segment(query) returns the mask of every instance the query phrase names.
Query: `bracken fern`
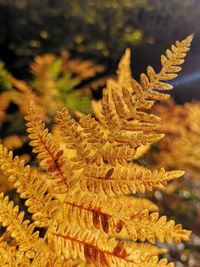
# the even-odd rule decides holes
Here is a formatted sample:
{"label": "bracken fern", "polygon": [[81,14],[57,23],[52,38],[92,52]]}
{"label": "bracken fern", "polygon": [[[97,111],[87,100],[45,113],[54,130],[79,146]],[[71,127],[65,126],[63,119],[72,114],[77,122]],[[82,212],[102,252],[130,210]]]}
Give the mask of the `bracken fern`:
{"label": "bracken fern", "polygon": [[[103,93],[103,99],[94,105],[95,117],[78,112],[74,119],[65,107],[56,113],[56,130],[60,135],[59,139],[46,128],[33,102],[26,117],[30,143],[40,163],[40,169],[36,170],[31,168],[1,145],[0,150],[0,166],[2,170],[15,187],[21,198],[25,199],[25,204],[32,215],[32,222],[24,218],[24,211],[19,212],[19,208],[2,193],[0,197],[0,222],[5,229],[0,241],[0,266],[113,266],[154,267],[175,266],[164,259],[159,259],[158,255],[166,250],[154,246],[155,242],[177,242],[188,240],[190,231],[182,229],[181,225],[176,225],[173,220],[167,220],[166,216],[159,217],[157,206],[150,201],[133,195],[138,192],[145,193],[145,191],[161,188],[170,181],[181,176],[183,172],[178,170],[168,172],[163,169],[151,171],[133,163],[140,148],[149,145],[163,137],[163,134],[158,134],[154,132],[159,126],[159,117],[149,112],[150,108],[158,101],[167,99],[168,95],[159,91],[173,89],[166,81],[174,79],[180,70],[193,36],[189,36],[181,42],[177,42],[161,58],[162,69],[157,74],[152,67],[147,67],[147,74],[142,74],[139,83],[132,78],[130,66],[130,50],[127,49],[119,64],[117,80],[109,79]],[[45,235],[43,229],[46,229]]]}

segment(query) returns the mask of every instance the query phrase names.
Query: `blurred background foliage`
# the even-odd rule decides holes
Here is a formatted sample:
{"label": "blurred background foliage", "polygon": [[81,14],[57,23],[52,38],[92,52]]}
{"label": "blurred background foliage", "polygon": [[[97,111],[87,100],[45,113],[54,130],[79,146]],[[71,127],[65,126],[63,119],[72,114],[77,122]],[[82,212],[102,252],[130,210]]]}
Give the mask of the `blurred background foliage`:
{"label": "blurred background foliage", "polygon": [[58,53],[63,49],[69,50],[72,55],[80,55],[85,58],[91,57],[95,60],[108,64],[111,74],[115,68],[116,63],[124,51],[126,47],[131,47],[134,54],[134,60],[137,70],[134,70],[136,76],[145,68],[147,64],[155,65],[159,64],[159,54],[176,39],[182,39],[191,32],[195,32],[196,36],[193,46],[193,54],[200,50],[198,45],[199,41],[199,26],[198,20],[200,13],[200,1],[196,0],[173,0],[169,1],[159,0],[103,0],[99,1],[89,0],[45,0],[41,1],[37,0],[0,0],[0,58],[4,61],[11,71],[15,72],[22,77],[27,74],[27,66],[31,59],[38,54],[51,53]]}
{"label": "blurred background foliage", "polygon": [[96,90],[101,86],[105,84],[106,77],[96,78],[97,74],[102,74],[105,70],[103,65],[97,64],[92,60],[84,60],[77,58],[72,59],[68,51],[63,50],[60,55],[50,54],[45,54],[35,57],[28,68],[30,75],[22,80],[23,79],[18,79],[6,69],[4,63],[0,61],[0,135],[1,141],[8,149],[15,150],[15,153],[21,154],[26,161],[31,159],[31,157],[24,156],[25,153],[31,154],[28,144],[24,117],[27,113],[31,101],[33,101],[37,107],[37,109],[47,125],[57,110],[65,106],[69,108],[72,114],[76,111],[87,113],[92,113],[91,104],[92,90]]}

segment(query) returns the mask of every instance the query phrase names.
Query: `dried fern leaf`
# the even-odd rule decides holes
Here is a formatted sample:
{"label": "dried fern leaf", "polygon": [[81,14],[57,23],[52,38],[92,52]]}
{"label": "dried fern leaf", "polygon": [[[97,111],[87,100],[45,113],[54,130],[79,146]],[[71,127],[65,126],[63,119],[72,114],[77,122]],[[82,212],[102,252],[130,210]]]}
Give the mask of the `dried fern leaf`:
{"label": "dried fern leaf", "polygon": [[94,119],[96,118],[92,118],[90,114],[88,115],[83,114],[79,112],[77,112],[76,115],[79,119],[79,122],[83,130],[83,135],[85,139],[86,139],[88,143],[93,145],[94,147],[99,148],[102,144],[104,142],[104,138],[105,134],[104,130],[100,124]]}
{"label": "dried fern leaf", "polygon": [[88,147],[87,142],[83,135],[83,130],[80,124],[73,119],[70,114],[68,110],[64,108],[56,113],[56,123],[67,148],[76,150],[76,157],[72,158],[72,161],[77,162],[76,166],[72,166],[76,169],[80,169],[84,167],[89,161],[89,156],[90,152],[88,151]]}
{"label": "dried fern leaf", "polygon": [[[146,93],[147,91],[147,98],[152,99],[154,93],[153,92],[154,89],[161,90],[170,90],[174,87],[173,86],[165,82],[173,79],[177,77],[177,73],[181,71],[181,67],[179,66],[184,63],[184,59],[186,56],[186,54],[189,50],[191,42],[193,38],[192,34],[185,39],[181,42],[177,41],[176,44],[171,46],[171,50],[169,49],[166,50],[166,55],[162,55],[161,57],[161,61],[162,67],[159,73],[157,75],[155,72],[153,68],[149,66],[147,69],[147,75],[145,74],[141,74],[140,81],[141,79],[140,84],[142,88]],[[159,99],[159,95],[163,96],[157,93],[157,99]],[[148,96],[149,92],[153,94]]]}
{"label": "dried fern leaf", "polygon": [[121,59],[119,63],[117,72],[118,78],[118,82],[121,86],[130,90],[132,89],[131,83],[132,77],[131,69],[130,64],[131,66],[130,53],[131,55],[130,49],[126,49],[124,56]]}
{"label": "dried fern leaf", "polygon": [[[155,100],[159,100],[164,99],[157,92],[153,93],[154,87],[153,87],[148,90],[144,91],[140,84],[133,80],[132,81],[133,91],[136,92],[136,96],[130,92],[127,88],[122,87],[119,82],[110,79],[107,83],[107,85],[103,92],[103,99],[100,101],[101,107],[100,111],[101,115],[100,121],[104,121],[103,125],[106,130],[105,138],[98,150],[91,149],[92,155],[90,159],[90,163],[95,162],[99,166],[104,163],[109,163],[114,166],[119,163],[123,165],[127,161],[131,161],[134,157],[137,151],[141,145],[150,144],[161,138],[164,135],[156,135],[151,133],[158,125],[160,119],[159,117],[140,110],[141,108],[145,109],[151,107]],[[186,56],[182,52],[189,49],[190,43],[192,39],[191,35],[185,40],[176,46],[180,47],[175,51],[173,47],[174,56],[169,58],[169,62],[164,65],[162,73],[172,71],[170,67],[168,71],[166,66],[171,66],[180,63],[184,63],[179,61],[180,57]],[[126,69],[129,63],[130,55],[127,51],[122,61]],[[119,184],[116,186],[112,184],[112,180],[104,183],[104,190],[111,191],[107,188],[110,186],[118,189]],[[86,179],[84,187],[97,188],[98,186],[91,181],[89,186]],[[147,128],[145,130],[141,130],[141,124],[147,123]],[[147,72],[151,77],[155,77],[151,69]],[[140,183],[140,191],[144,191],[144,185]],[[151,181],[148,183],[150,190],[153,187]],[[136,190],[131,188],[130,192],[134,192]],[[138,124],[139,130],[134,129]],[[133,133],[130,133],[127,129],[130,126],[129,130]],[[177,69],[173,69],[173,71],[177,71]],[[123,135],[123,131],[127,132]],[[124,127],[127,130],[122,130]],[[124,191],[129,191],[126,188]],[[149,100],[151,104],[149,107]],[[130,77],[130,71],[128,75]],[[76,182],[79,179],[75,179]]]}
{"label": "dried fern leaf", "polygon": [[[166,100],[166,95],[153,90],[166,90],[172,88],[165,82],[174,78],[179,70],[189,46],[192,37],[188,37],[185,41],[172,46],[172,51],[167,50],[167,56],[162,58],[162,70],[158,75],[150,66],[146,75],[141,76],[143,80],[139,83],[132,79],[130,65],[130,50],[127,50],[119,65],[117,80],[109,79],[104,90],[102,100],[98,106],[96,119],[80,113],[76,113],[76,119],[72,118],[66,109],[59,111],[56,119],[57,125],[64,142],[60,146],[54,136],[49,133],[37,112],[37,108],[32,104],[26,119],[33,152],[38,154],[41,165],[47,171],[45,175],[32,170],[16,157],[15,157],[0,145],[0,164],[3,171],[14,184],[22,198],[27,198],[26,203],[32,213],[36,224],[30,226],[25,245],[22,240],[30,222],[23,221],[23,213],[18,213],[18,208],[14,208],[3,195],[0,204],[4,207],[0,211],[0,222],[2,219],[2,225],[7,227],[13,238],[19,242],[19,251],[25,251],[25,257],[33,259],[30,266],[85,266],[93,266],[172,267],[174,263],[168,263],[166,259],[159,260],[157,255],[165,251],[148,244],[158,242],[179,242],[183,240],[188,240],[190,231],[184,230],[181,225],[175,225],[174,220],[169,220],[164,216],[159,217],[156,206],[144,199],[134,199],[130,195],[139,192],[161,188],[170,181],[181,176],[184,172],[178,171],[167,172],[163,169],[151,171],[131,162],[137,155],[139,149],[160,139],[164,135],[155,133],[159,126],[160,117],[145,111],[152,107],[156,100]],[[33,232],[35,225],[47,227],[47,231],[43,239],[43,244],[37,244],[37,249],[28,246],[29,237],[35,236],[41,241],[37,234]],[[19,224],[17,229],[12,228],[11,216]],[[23,236],[18,237],[22,227],[24,231]],[[67,151],[72,151],[68,158]],[[37,242],[33,239],[33,247]],[[3,249],[6,244],[2,244]]]}
{"label": "dried fern leaf", "polygon": [[37,226],[41,227],[48,226],[52,218],[53,213],[57,207],[57,201],[53,200],[53,196],[47,192],[48,186],[45,178],[39,176],[38,172],[36,170],[32,170],[28,165],[24,167],[24,161],[19,159],[19,157],[13,158],[12,152],[8,152],[7,148],[5,148],[0,144],[0,164],[1,168],[8,177],[8,180],[17,188],[17,192],[20,193],[20,197],[27,199],[24,205],[28,206],[28,211],[33,214],[32,218]]}
{"label": "dried fern leaf", "polygon": [[0,236],[0,266],[2,267],[6,266],[7,267],[13,266],[17,263],[22,261],[28,263],[29,261],[29,259],[19,252],[17,251],[16,244],[13,244],[13,240],[9,245],[8,242],[7,242],[10,237],[10,233],[6,232]]}
{"label": "dried fern leaf", "polygon": [[130,220],[134,212],[141,213],[144,208],[148,208],[149,211],[154,211],[158,209],[153,203],[145,199],[138,199],[131,197],[124,197],[106,198],[98,195],[98,197],[92,194],[87,193],[83,194],[83,193],[78,192],[74,194],[69,194],[65,200],[63,209],[64,209],[63,215],[64,217],[63,221],[67,222],[72,223],[74,218],[76,218],[78,223],[83,227],[83,226],[89,229],[94,227],[94,226],[98,229],[102,228],[106,233],[113,233],[114,235],[121,232],[124,225],[124,220]]}
{"label": "dried fern leaf", "polygon": [[14,203],[9,201],[8,197],[4,197],[4,193],[0,193],[0,221],[4,227],[6,227],[9,232],[11,233],[11,237],[15,239],[17,243],[19,248],[17,249],[23,253],[24,253],[27,258],[32,258],[34,257],[37,250],[41,241],[39,237],[39,233],[35,232],[33,233],[35,227],[32,223],[31,225],[28,220],[23,221],[24,217],[24,213],[23,211],[19,213],[19,207],[17,206],[14,207]]}
{"label": "dried fern leaf", "polygon": [[152,263],[151,267],[152,266],[169,266],[166,260],[162,261],[163,265],[158,265],[158,258],[152,255],[151,257],[152,251],[149,253],[139,246],[138,246],[136,250],[136,244],[132,249],[131,244],[126,244],[126,242],[118,241],[112,238],[107,238],[103,233],[99,232],[92,232],[85,229],[84,230],[76,226],[73,226],[64,228],[59,226],[52,235],[52,240],[56,240],[55,244],[57,244],[54,248],[57,255],[63,255],[67,258],[71,257],[75,259],[79,258],[89,264],[92,263],[96,266],[136,266],[149,266],[146,264]]}
{"label": "dried fern leaf", "polygon": [[117,195],[126,194],[124,195],[134,194],[137,192],[151,191],[156,188],[158,189],[163,187],[167,182],[182,176],[184,172],[180,171],[165,171],[162,167],[159,171],[157,170],[151,171],[144,168],[142,169],[134,166],[134,164],[129,164],[128,167],[126,165],[124,166],[115,167],[107,165],[102,165],[101,167],[97,167],[94,165],[89,166],[87,170],[81,177],[81,180],[79,181],[79,185],[82,190],[87,191],[98,193],[105,193],[105,195]]}
{"label": "dried fern leaf", "polygon": [[[33,148],[33,153],[37,153],[37,157],[40,161],[41,166],[45,168],[50,173],[52,180],[52,185],[55,186],[55,191],[60,193],[65,192],[69,188],[71,180],[73,176],[71,165],[67,158],[63,154],[63,150],[60,149],[59,145],[53,137],[48,131],[45,126],[42,120],[32,104],[30,108],[29,113],[25,118],[27,121],[27,131],[29,134],[29,139],[31,140],[30,144]],[[59,186],[61,182],[63,186]]]}
{"label": "dried fern leaf", "polygon": [[[190,232],[182,229],[181,225],[175,225],[174,220],[167,221],[165,215],[159,218],[159,214],[156,212],[150,213],[148,209],[140,210],[134,204],[140,204],[140,200],[131,202],[131,197],[123,198],[124,203],[118,202],[118,198],[107,199],[99,197],[95,199],[93,195],[91,196],[84,195],[80,198],[80,193],[66,199],[63,209],[63,220],[67,225],[71,225],[75,219],[81,228],[93,230],[93,228],[102,229],[105,233],[109,233],[109,235],[115,236],[125,228],[132,241],[148,241],[154,244],[156,241],[165,242],[179,242],[182,240],[187,240]],[[130,209],[126,213],[125,211],[126,207]]]}
{"label": "dried fern leaf", "polygon": [[[141,78],[141,82],[140,84],[131,78],[130,65],[130,52],[131,51],[127,50],[119,65],[118,76],[118,81],[110,80],[107,82],[107,86],[104,90],[103,98],[101,103],[102,109],[102,117],[110,129],[114,129],[119,126],[120,120],[126,120],[130,112],[134,113],[136,108],[147,108],[151,107],[155,100],[164,100],[168,97],[166,95],[152,91],[155,89],[163,90],[167,90],[172,89],[171,85],[165,83],[166,80],[174,79],[177,75],[176,73],[180,71],[181,67],[176,67],[184,62],[183,58],[185,57],[191,43],[193,36],[191,35],[181,42],[176,42],[176,46],[172,45],[172,52],[169,50],[167,50],[167,57],[163,56],[161,59],[162,67],[161,71],[157,75],[154,71],[152,67],[148,67],[147,71],[147,75],[142,73]],[[126,79],[129,80],[128,84],[132,83],[132,91],[136,93],[137,102],[135,97],[130,90],[130,85],[127,86]],[[125,78],[125,72],[128,77]],[[121,84],[124,79],[124,85]]]}

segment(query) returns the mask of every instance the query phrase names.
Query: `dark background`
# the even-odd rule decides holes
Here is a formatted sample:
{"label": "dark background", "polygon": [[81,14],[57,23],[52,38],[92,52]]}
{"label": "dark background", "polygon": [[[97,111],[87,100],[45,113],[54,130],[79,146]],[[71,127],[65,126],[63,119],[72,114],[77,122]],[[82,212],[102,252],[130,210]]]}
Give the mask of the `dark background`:
{"label": "dark background", "polygon": [[162,0],[102,0],[100,1],[88,0],[0,0],[0,59],[4,61],[8,70],[12,72],[17,78],[27,78],[29,74],[28,71],[28,66],[30,62],[35,55],[47,53],[51,52],[58,53],[63,49],[67,49],[71,52],[72,56],[80,56],[83,58],[92,58],[98,62],[103,63],[107,65],[107,73],[112,74],[120,57],[127,46],[132,48],[133,66],[134,77],[138,78],[140,72],[145,71],[148,65],[154,66],[156,70],[159,70],[160,56],[169,46],[177,40],[181,40],[191,33],[196,34],[192,44],[192,49],[187,58],[182,72],[174,83],[177,86],[173,93],[177,102],[181,102],[190,101],[194,99],[200,99],[199,83],[200,79],[200,1],[196,0],[172,0],[168,1]]}

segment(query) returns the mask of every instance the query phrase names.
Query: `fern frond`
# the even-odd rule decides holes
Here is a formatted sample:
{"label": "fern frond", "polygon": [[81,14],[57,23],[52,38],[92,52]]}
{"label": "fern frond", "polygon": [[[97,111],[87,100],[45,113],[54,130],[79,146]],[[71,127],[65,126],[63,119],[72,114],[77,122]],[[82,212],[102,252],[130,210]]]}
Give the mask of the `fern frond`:
{"label": "fern frond", "polygon": [[35,227],[32,223],[31,225],[28,220],[23,221],[24,217],[24,213],[23,211],[19,213],[19,209],[17,205],[14,208],[14,203],[9,201],[8,197],[4,197],[4,193],[0,193],[0,221],[4,227],[6,227],[9,232],[11,233],[11,237],[14,238],[18,245],[21,252],[24,253],[27,258],[32,258],[34,257],[37,250],[41,241],[39,237],[39,233],[35,232],[33,233]]}
{"label": "fern frond", "polygon": [[71,257],[75,259],[78,258],[88,263],[92,263],[96,266],[136,266],[142,266],[150,266],[146,264],[152,263],[151,267],[152,266],[169,266],[166,260],[162,260],[163,265],[158,265],[158,258],[154,256],[151,256],[152,251],[149,253],[139,246],[134,246],[132,249],[131,244],[122,241],[118,241],[112,238],[108,238],[103,234],[100,235],[96,233],[90,231],[84,230],[78,227],[71,226],[66,228],[58,227],[52,234],[51,238],[56,240],[55,244],[57,244],[54,248],[58,255],[63,255],[67,258]]}
{"label": "fern frond", "polygon": [[[159,217],[157,206],[147,200],[134,198],[130,195],[155,189],[160,189],[170,181],[183,175],[182,171],[149,170],[132,162],[138,155],[140,149],[150,145],[164,136],[155,132],[159,127],[160,117],[149,113],[148,109],[153,106],[155,101],[166,99],[166,95],[154,90],[167,90],[172,88],[164,82],[176,77],[190,44],[192,36],[172,47],[172,53],[167,49],[167,57],[161,56],[162,70],[157,74],[150,66],[146,74],[141,75],[141,83],[132,79],[130,64],[130,50],[126,50],[125,54],[119,64],[117,80],[109,79],[103,92],[103,97],[98,105],[96,117],[77,113],[73,119],[68,110],[64,109],[58,112],[56,118],[58,139],[47,130],[36,107],[32,104],[26,117],[30,143],[40,162],[41,167],[45,169],[44,173],[33,170],[17,157],[13,158],[13,154],[8,152],[4,147],[0,145],[0,165],[4,173],[17,189],[21,197],[27,199],[25,203],[30,211],[35,222],[31,224],[23,218],[23,212],[18,214],[18,208],[4,196],[0,194],[0,221],[15,242],[17,252],[21,252],[28,260],[27,266],[71,266],[81,264],[96,266],[159,267],[172,267],[174,263],[168,263],[166,259],[159,260],[158,255],[165,251],[150,244],[158,242],[177,242],[188,240],[190,231],[184,230],[181,225],[175,225],[174,220],[167,220],[166,216]],[[60,70],[62,61],[56,61],[51,68],[52,82]],[[33,231],[35,226],[43,227],[47,230],[43,238],[39,238],[38,233]],[[15,247],[11,253],[15,257]],[[2,243],[3,250],[6,244]]]}
{"label": "fern frond", "polygon": [[122,146],[115,146],[111,144],[108,143],[99,151],[98,156],[97,156],[95,161],[98,166],[100,166],[101,165],[103,161],[109,163],[113,166],[116,166],[117,164],[118,163],[122,165],[126,164],[127,161],[131,161],[134,157],[135,156],[135,152],[134,148],[130,148],[123,144],[120,145]]}
{"label": "fern frond", "polygon": [[[22,260],[18,258],[18,255],[21,253],[17,253],[16,244],[8,244],[8,242],[7,241],[10,236],[6,231],[5,233],[1,235],[0,240],[0,266],[2,267],[7,266],[5,267],[13,266],[18,262]],[[24,257],[23,256],[24,255],[20,255],[20,258]],[[25,256],[23,259],[25,260],[26,259]]]}
{"label": "fern frond", "polygon": [[[70,162],[63,154],[63,150],[59,146],[56,141],[46,128],[39,115],[32,104],[30,108],[29,113],[25,118],[27,121],[27,131],[29,134],[29,139],[32,140],[30,144],[33,148],[33,153],[37,153],[37,157],[40,161],[41,166],[45,168],[50,173],[52,180],[52,185],[55,186],[55,191],[60,193],[65,192],[69,188],[71,180],[73,176]],[[58,186],[61,182],[62,186]]]}
{"label": "fern frond", "polygon": [[145,145],[153,143],[161,139],[165,135],[161,134],[154,134],[156,133],[148,134],[138,133],[136,132],[132,133],[125,131],[121,130],[123,131],[120,131],[114,135],[113,136],[111,141],[113,146],[114,141],[115,143],[116,141],[118,147],[123,144],[127,145],[131,148],[136,148],[142,145]]}
{"label": "fern frond", "polygon": [[123,218],[125,218],[124,220],[129,220],[134,212],[139,214],[144,208],[148,208],[148,210],[157,210],[157,208],[154,204],[149,201],[145,199],[138,199],[131,197],[127,197],[107,198],[100,196],[96,197],[92,194],[87,193],[85,194],[80,194],[80,192],[76,192],[78,193],[68,195],[65,200],[63,209],[64,209],[63,221],[71,223],[75,218],[80,226],[90,229],[94,227],[98,229],[102,228],[104,232],[116,235],[116,234],[121,232],[121,231],[124,226]]}
{"label": "fern frond", "polygon": [[[179,242],[182,240],[187,240],[190,232],[182,229],[181,225],[175,225],[174,220],[167,221],[165,215],[159,218],[159,214],[156,212],[150,213],[148,209],[138,209],[135,204],[140,204],[140,200],[136,201],[136,200],[131,201],[131,197],[123,198],[124,203],[118,198],[107,198],[107,199],[99,197],[95,199],[93,195],[89,196],[85,194],[80,198],[80,193],[73,196],[68,197],[64,205],[63,220],[67,225],[71,225],[75,219],[80,226],[80,227],[89,229],[93,232],[93,228],[102,229],[105,233],[109,233],[110,235],[115,236],[123,230],[126,230],[131,240],[136,241],[148,241],[154,244],[156,241],[165,242]],[[128,211],[124,210],[128,207]]]}
{"label": "fern frond", "polygon": [[72,158],[72,162],[73,161],[77,163],[74,167],[76,169],[80,169],[84,167],[89,161],[89,153],[88,149],[87,142],[84,138],[82,131],[82,128],[79,123],[74,120],[70,115],[68,110],[64,108],[56,113],[56,121],[58,128],[59,129],[65,143],[65,146],[70,149],[74,149],[76,152],[76,157]]}
{"label": "fern frond", "polygon": [[45,179],[39,176],[36,170],[32,170],[28,165],[24,167],[24,161],[19,159],[19,157],[13,158],[13,153],[9,151],[0,144],[0,164],[1,168],[8,177],[8,180],[17,188],[17,192],[20,193],[20,197],[26,199],[25,205],[27,206],[30,213],[34,213],[32,217],[36,225],[40,227],[48,226],[52,218],[53,213],[57,207],[57,201],[53,200],[53,196],[47,192],[48,186]]}
{"label": "fern frond", "polygon": [[[124,123],[121,130],[114,134],[113,134],[112,138],[108,143],[106,140],[108,133],[95,119],[88,115],[84,115],[80,113],[76,113],[80,120],[78,122],[71,118],[68,111],[65,108],[57,113],[56,119],[58,127],[64,139],[66,146],[71,149],[75,149],[77,153],[76,157],[71,160],[77,162],[78,167],[81,168],[85,166],[88,162],[92,161],[94,154],[98,151],[95,161],[97,165],[101,165],[101,160],[106,161],[111,164],[115,166],[118,161],[121,165],[127,161],[130,161],[134,158],[137,148],[144,145],[150,144],[158,140],[164,136],[160,134],[144,134],[140,131],[132,133],[125,130],[129,127],[129,130],[138,130],[150,127],[155,129],[156,127],[151,127],[148,123],[132,124]],[[144,113],[140,112],[136,112],[134,117],[138,120],[147,120],[151,122],[156,119],[157,122],[157,117],[152,115],[148,116]]]}
{"label": "fern frond", "polygon": [[81,189],[85,191],[98,192],[103,192],[107,195],[134,194],[137,192],[151,191],[156,188],[158,189],[163,187],[167,182],[182,176],[184,172],[180,171],[165,171],[163,167],[159,171],[157,170],[151,171],[147,169],[135,167],[134,165],[130,164],[131,165],[115,167],[107,165],[99,167],[92,165],[86,170],[79,183]]}
{"label": "fern frond", "polygon": [[[154,94],[153,90],[157,89],[158,90],[170,90],[174,87],[173,86],[165,82],[173,79],[177,77],[177,73],[181,71],[181,67],[179,66],[184,63],[184,59],[186,56],[186,52],[188,52],[190,48],[189,49],[192,39],[193,39],[193,35],[191,35],[181,42],[177,41],[176,44],[171,46],[171,50],[169,49],[166,50],[166,55],[162,55],[161,58],[161,63],[162,67],[159,73],[157,75],[155,72],[153,68],[149,66],[147,69],[147,75],[145,74],[141,74],[140,80],[141,78],[140,84],[143,90],[147,93],[147,97],[151,99],[155,100],[162,98],[162,94],[158,93]],[[148,94],[149,92],[150,94],[149,96]]]}
{"label": "fern frond", "polygon": [[155,256],[161,254],[163,254],[167,252],[167,249],[154,246],[154,245],[147,243],[140,243],[132,242],[131,244],[131,248],[135,250],[139,249],[140,251],[144,251],[144,254],[147,250],[149,254],[153,256],[153,255]]}
{"label": "fern frond", "polygon": [[47,245],[38,258],[34,258],[34,260],[31,264],[32,267],[71,267],[86,267],[85,264],[80,264],[83,263],[79,259],[75,260],[70,259],[72,258],[67,259],[62,255],[57,255],[56,256],[55,251],[46,249],[47,247]]}
{"label": "fern frond", "polygon": [[130,58],[131,54],[130,49],[126,49],[124,56],[121,59],[119,63],[117,72],[118,78],[118,83],[123,87],[130,90],[132,89],[131,81],[132,81],[131,64],[131,60]]}
{"label": "fern frond", "polygon": [[[143,74],[141,76],[141,84],[140,84],[134,80],[132,80],[132,91],[121,84],[122,77],[126,77],[122,74],[122,70],[118,71],[119,76],[118,81],[110,80],[108,81],[103,93],[103,98],[101,102],[101,118],[107,126],[111,133],[118,130],[124,122],[128,122],[131,118],[135,120],[150,122],[152,117],[155,118],[157,117],[148,114],[142,113],[143,116],[137,119],[137,115],[138,109],[149,109],[153,105],[155,100],[166,100],[167,95],[152,91],[156,89],[162,90],[169,89],[173,87],[165,83],[162,81],[170,80],[175,77],[180,68],[176,66],[184,62],[183,58],[186,56],[185,52],[189,51],[189,47],[192,40],[192,36],[190,36],[181,42],[176,42],[176,46],[172,46],[172,50],[171,55],[168,49],[167,52],[167,58],[162,56],[162,67],[161,71],[156,75],[152,67],[148,67],[148,71],[147,75]],[[127,50],[124,57],[121,62],[127,62],[120,65],[119,69],[123,69],[122,66],[123,65],[129,78],[128,79],[130,82],[130,71],[127,69],[130,62],[130,54]],[[131,93],[135,91],[136,95]]]}
{"label": "fern frond", "polygon": [[84,136],[89,144],[92,144],[94,147],[99,148],[102,144],[104,142],[105,130],[95,119],[96,118],[92,118],[90,114],[88,115],[83,114],[79,112],[77,112],[76,115],[79,119],[79,122],[83,130]]}

